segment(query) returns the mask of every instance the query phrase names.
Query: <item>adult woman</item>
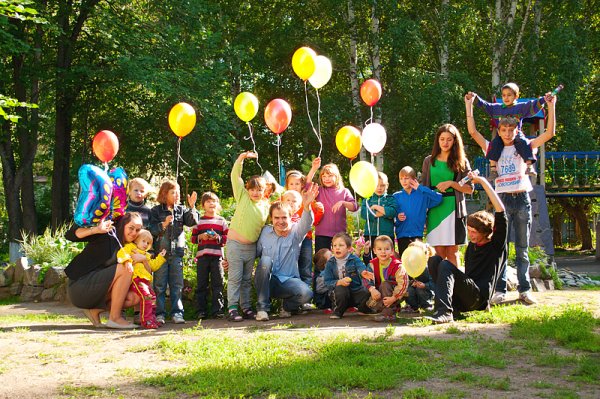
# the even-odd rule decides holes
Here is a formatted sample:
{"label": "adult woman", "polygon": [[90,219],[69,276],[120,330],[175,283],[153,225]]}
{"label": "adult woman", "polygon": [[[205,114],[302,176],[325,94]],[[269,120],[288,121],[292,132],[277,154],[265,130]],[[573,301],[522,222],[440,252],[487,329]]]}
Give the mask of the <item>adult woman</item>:
{"label": "adult woman", "polygon": [[444,197],[441,204],[429,211],[427,221],[427,242],[434,247],[438,255],[458,266],[458,245],[466,244],[466,218],[467,214],[464,194],[471,194],[474,188],[471,183],[461,186],[457,183],[472,170],[465,154],[461,136],[457,128],[451,124],[444,124],[438,128],[433,145],[432,154],[425,158],[422,167],[422,185],[437,189]]}
{"label": "adult woman", "polygon": [[[116,223],[116,238],[108,234],[113,225],[113,221],[102,221],[96,226],[87,228],[74,225],[64,236],[71,241],[88,242],[83,251],[75,257],[65,269],[65,274],[69,277],[68,294],[73,305],[84,309],[85,314],[95,327],[101,326],[100,313],[110,309],[106,326],[110,328],[125,329],[137,328],[137,326],[126,321],[122,316],[122,308],[131,307],[138,303],[139,299],[133,292],[129,292],[133,269],[131,265],[117,264],[116,254],[120,247],[119,242],[123,245],[135,240],[142,226],[142,219],[138,213],[126,213]],[[133,254],[133,262],[145,262],[145,255]]]}

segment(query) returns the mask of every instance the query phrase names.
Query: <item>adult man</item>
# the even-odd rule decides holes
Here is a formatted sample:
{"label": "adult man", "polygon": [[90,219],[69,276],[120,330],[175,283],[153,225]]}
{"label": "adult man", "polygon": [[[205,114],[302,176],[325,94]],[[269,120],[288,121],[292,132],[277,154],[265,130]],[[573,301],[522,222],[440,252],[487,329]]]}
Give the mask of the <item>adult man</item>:
{"label": "adult man", "polygon": [[435,284],[435,296],[434,315],[426,318],[431,320],[435,323],[445,323],[453,321],[453,314],[457,312],[486,309],[489,305],[489,300],[507,255],[507,219],[504,206],[499,197],[485,178],[469,173],[474,183],[481,184],[489,197],[496,212],[494,216],[485,211],[479,211],[467,217],[467,233],[470,241],[465,254],[465,269],[464,273],[450,262],[438,256],[431,257],[428,265],[430,274]]}
{"label": "adult man", "polygon": [[301,243],[313,224],[313,216],[310,210],[310,203],[315,199],[318,192],[318,185],[312,183],[310,188],[302,193],[302,202],[304,209],[301,219],[298,223],[291,223],[292,210],[288,205],[281,202],[276,202],[271,205],[269,212],[272,224],[264,227],[257,243],[257,255],[260,259],[255,275],[255,285],[257,293],[257,321],[269,321],[268,313],[271,307],[270,298],[283,298],[282,309],[279,314],[280,317],[290,317],[292,313],[298,311],[303,304],[310,302],[313,294],[310,286],[301,280],[298,268],[298,261]]}
{"label": "adult man", "polygon": [[[506,208],[506,211],[510,226],[514,227],[514,237],[516,257],[515,261],[517,270],[519,299],[528,304],[532,304],[536,302],[531,294],[531,287],[529,275],[529,263],[528,252],[530,229],[532,220],[531,203],[529,192],[533,189],[529,178],[526,174],[527,164],[515,150],[514,143],[518,130],[519,120],[510,117],[499,120],[498,133],[504,143],[504,147],[497,164],[499,177],[495,181],[495,189]],[[530,141],[529,145],[534,149],[539,147],[555,135],[555,111],[556,97],[548,93],[545,98],[548,109],[547,124],[546,131]],[[486,154],[490,144],[476,129],[473,114],[473,107],[474,93],[468,93],[465,98],[468,131],[472,137]],[[505,266],[491,301],[492,305],[505,301],[506,285],[506,268]]]}

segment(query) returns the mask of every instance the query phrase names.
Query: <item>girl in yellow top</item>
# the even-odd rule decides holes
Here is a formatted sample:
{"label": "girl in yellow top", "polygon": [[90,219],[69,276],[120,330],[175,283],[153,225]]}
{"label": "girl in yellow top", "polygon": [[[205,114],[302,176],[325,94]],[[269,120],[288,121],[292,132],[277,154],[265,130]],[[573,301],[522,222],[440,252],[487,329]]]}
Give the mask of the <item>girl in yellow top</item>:
{"label": "girl in yellow top", "polygon": [[[256,317],[251,308],[250,295],[252,273],[256,256],[256,243],[265,224],[268,216],[269,204],[264,198],[264,192],[266,185],[265,179],[260,176],[253,176],[246,182],[245,187],[241,176],[243,168],[243,161],[248,158],[258,158],[256,152],[248,151],[239,155],[231,171],[231,181],[236,205],[236,209],[230,224],[226,249],[226,253],[228,264],[228,273],[227,294],[229,315],[228,320],[236,322]],[[241,305],[242,315],[239,314],[238,303]]]}

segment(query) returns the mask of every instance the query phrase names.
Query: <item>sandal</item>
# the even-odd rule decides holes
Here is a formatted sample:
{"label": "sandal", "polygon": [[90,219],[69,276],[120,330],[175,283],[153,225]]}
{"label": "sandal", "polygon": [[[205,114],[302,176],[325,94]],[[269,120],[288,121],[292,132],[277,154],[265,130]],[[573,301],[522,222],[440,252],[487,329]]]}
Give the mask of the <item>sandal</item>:
{"label": "sandal", "polygon": [[240,316],[237,309],[233,309],[229,310],[228,320],[232,322],[239,322],[243,321],[243,320],[242,316]]}
{"label": "sandal", "polygon": [[256,318],[256,314],[250,309],[246,309],[242,310],[242,317],[245,319],[254,319]]}

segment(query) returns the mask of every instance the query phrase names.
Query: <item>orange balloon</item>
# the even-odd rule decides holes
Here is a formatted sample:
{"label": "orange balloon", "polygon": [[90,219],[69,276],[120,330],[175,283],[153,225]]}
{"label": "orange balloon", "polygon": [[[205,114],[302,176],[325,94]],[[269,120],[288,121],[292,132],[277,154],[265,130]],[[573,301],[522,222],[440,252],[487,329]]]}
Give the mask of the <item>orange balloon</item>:
{"label": "orange balloon", "polygon": [[112,132],[108,130],[102,130],[94,136],[92,145],[94,153],[100,161],[105,162],[110,162],[116,155],[119,149],[119,142],[117,136]]}
{"label": "orange balloon", "polygon": [[292,116],[291,106],[283,99],[274,99],[267,104],[264,113],[265,122],[271,131],[276,134],[280,134],[289,126]]}
{"label": "orange balloon", "polygon": [[367,80],[361,85],[360,92],[361,97],[365,103],[369,106],[374,106],[378,102],[382,95],[382,89],[380,83],[376,80],[371,79]]}

